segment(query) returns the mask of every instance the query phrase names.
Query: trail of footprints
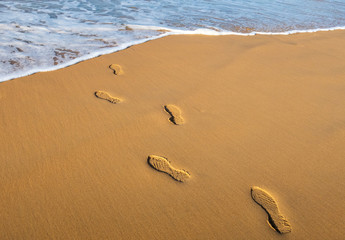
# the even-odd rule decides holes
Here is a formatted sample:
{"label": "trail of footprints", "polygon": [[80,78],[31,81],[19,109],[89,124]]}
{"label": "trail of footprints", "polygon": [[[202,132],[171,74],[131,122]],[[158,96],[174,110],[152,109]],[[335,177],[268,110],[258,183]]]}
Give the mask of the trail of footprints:
{"label": "trail of footprints", "polygon": [[[280,212],[277,202],[269,192],[254,185],[251,189],[251,196],[254,201],[264,209],[268,216],[268,225],[276,231],[281,234],[288,233],[292,230],[291,226],[289,222]],[[150,166],[154,169],[160,172],[167,174],[175,180],[179,182],[184,182],[188,180],[191,176],[189,172],[183,169],[178,169],[173,167],[168,159],[164,157],[155,155],[149,155],[147,161]],[[178,107],[172,104],[168,104],[164,106],[164,110],[170,115],[169,121],[176,125],[180,125],[184,124],[184,120],[182,116],[181,111]],[[107,101],[114,104],[119,103],[123,100],[117,97],[111,96],[108,92],[99,90],[94,93],[97,98]],[[121,66],[117,64],[112,64],[108,67],[113,71],[113,74],[118,76],[124,74],[124,72]]]}

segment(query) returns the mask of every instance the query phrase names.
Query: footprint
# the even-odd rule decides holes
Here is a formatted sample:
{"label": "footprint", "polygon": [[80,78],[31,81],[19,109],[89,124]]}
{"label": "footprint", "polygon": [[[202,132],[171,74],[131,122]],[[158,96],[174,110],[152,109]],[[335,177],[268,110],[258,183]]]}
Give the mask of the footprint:
{"label": "footprint", "polygon": [[114,97],[113,97],[108,93],[104,91],[96,91],[95,94],[95,96],[101,99],[107,100],[108,101],[114,104],[121,102],[122,100],[118,98]]}
{"label": "footprint", "polygon": [[291,226],[287,219],[280,213],[277,203],[271,195],[266,191],[258,187],[254,186],[251,189],[251,194],[254,201],[258,204],[267,212],[268,216],[268,221],[271,227],[281,234],[291,232]]}
{"label": "footprint", "polygon": [[120,75],[124,74],[124,72],[121,66],[117,64],[112,64],[108,67],[112,70],[113,70],[115,75]]}
{"label": "footprint", "polygon": [[164,106],[165,111],[169,113],[171,117],[170,116],[169,120],[176,125],[182,125],[184,122],[184,120],[181,115],[181,111],[177,106],[170,104],[168,104]]}
{"label": "footprint", "polygon": [[183,182],[190,178],[190,174],[186,171],[182,169],[181,170],[173,168],[170,163],[166,158],[154,155],[150,155],[148,158],[148,162],[150,166],[157,170],[168,174],[173,178],[178,181]]}

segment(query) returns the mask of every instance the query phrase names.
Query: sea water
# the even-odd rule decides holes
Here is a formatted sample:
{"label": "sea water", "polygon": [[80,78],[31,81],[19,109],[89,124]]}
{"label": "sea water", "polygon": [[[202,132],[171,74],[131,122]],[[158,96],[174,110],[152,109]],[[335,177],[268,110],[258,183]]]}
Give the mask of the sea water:
{"label": "sea water", "polygon": [[28,75],[40,71],[47,71],[64,67],[86,59],[113,52],[153,39],[173,34],[193,34],[222,35],[239,34],[243,35],[266,34],[289,34],[299,32],[304,32],[339,29],[345,29],[345,0],[195,0],[191,1],[183,0],[131,0],[125,1],[111,0],[0,0],[0,81],[5,81],[16,77]]}

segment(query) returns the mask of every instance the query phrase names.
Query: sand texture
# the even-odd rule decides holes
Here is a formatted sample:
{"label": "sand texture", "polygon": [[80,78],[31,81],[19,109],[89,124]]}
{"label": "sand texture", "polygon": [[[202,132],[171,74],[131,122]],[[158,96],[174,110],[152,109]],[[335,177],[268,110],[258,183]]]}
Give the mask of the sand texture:
{"label": "sand texture", "polygon": [[121,102],[121,99],[116,97],[111,96],[110,94],[104,91],[96,91],[95,94],[96,97],[101,99],[109,101],[111,103],[115,104]]}
{"label": "sand texture", "polygon": [[251,192],[253,200],[257,203],[267,212],[268,216],[268,221],[271,227],[280,233],[287,233],[291,232],[291,226],[290,224],[284,216],[280,213],[277,202],[275,200],[268,192],[258,187],[253,187],[251,188]]}
{"label": "sand texture", "polygon": [[[103,56],[56,71],[41,73],[0,83],[0,239],[166,239],[208,239],[280,240],[284,239],[343,240],[345,235],[345,30],[282,36],[171,36],[137,45],[116,53]],[[290,233],[282,234],[271,229],[266,222],[268,212],[280,232],[288,231],[288,225],[275,216],[283,215],[293,229]],[[173,180],[173,171],[185,169],[191,174],[189,180],[183,183]],[[113,62],[126,70],[124,75],[115,75],[109,67]],[[182,117],[186,122],[181,126],[174,125],[167,119]],[[168,102],[179,108],[178,114],[169,106],[170,116],[163,108]],[[126,99],[119,104],[111,104],[113,98]],[[264,190],[251,192],[251,186],[258,186]],[[95,90],[102,90],[95,96]]]}
{"label": "sand texture", "polygon": [[150,155],[148,158],[148,162],[150,166],[159,171],[166,173],[172,177],[174,179],[181,182],[185,182],[189,177],[190,179],[190,174],[186,171],[182,169],[178,169],[174,168],[166,158],[159,156],[154,155]]}
{"label": "sand texture", "polygon": [[172,104],[167,104],[169,105],[165,105],[164,108],[165,110],[170,116],[169,120],[176,125],[182,125],[184,122],[184,120],[181,115],[181,110],[176,106]]}
{"label": "sand texture", "polygon": [[124,74],[124,72],[121,66],[117,64],[112,64],[108,67],[112,70],[114,71],[112,72],[116,75],[120,75]]}

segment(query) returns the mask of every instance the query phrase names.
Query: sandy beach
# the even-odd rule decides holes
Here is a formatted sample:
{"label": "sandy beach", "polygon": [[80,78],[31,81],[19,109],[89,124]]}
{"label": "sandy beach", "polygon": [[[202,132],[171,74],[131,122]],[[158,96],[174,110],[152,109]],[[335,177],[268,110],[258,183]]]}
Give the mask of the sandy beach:
{"label": "sandy beach", "polygon": [[121,51],[82,62],[64,69],[36,74],[0,83],[0,217],[0,239],[266,239],[345,239],[345,50],[344,45],[345,31],[325,32],[267,36],[206,36],[198,35],[170,36],[131,47]]}

